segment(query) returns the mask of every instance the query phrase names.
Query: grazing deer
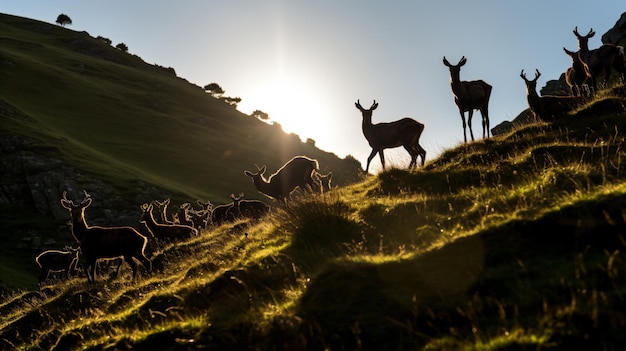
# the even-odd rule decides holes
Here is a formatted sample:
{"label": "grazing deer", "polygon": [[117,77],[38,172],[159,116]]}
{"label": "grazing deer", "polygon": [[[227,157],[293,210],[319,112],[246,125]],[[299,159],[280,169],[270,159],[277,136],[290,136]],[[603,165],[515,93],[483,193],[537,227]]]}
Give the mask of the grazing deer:
{"label": "grazing deer", "polygon": [[597,89],[597,84],[596,77],[604,76],[604,83],[608,83],[611,73],[611,67],[619,72],[622,80],[622,82],[626,73],[624,47],[611,44],[603,44],[598,48],[590,51],[588,45],[588,40],[596,34],[591,28],[587,35],[579,35],[576,26],[573,31],[578,40],[579,50],[579,57],[585,67],[585,71],[592,84],[595,92]]}
{"label": "grazing deer", "polygon": [[411,118],[406,117],[396,121],[390,122],[372,123],[372,113],[378,107],[378,103],[374,100],[370,108],[366,109],[362,107],[359,100],[355,104],[356,108],[361,111],[362,117],[362,131],[372,150],[368,158],[365,173],[368,173],[370,162],[378,152],[380,158],[383,170],[385,169],[384,149],[393,148],[401,146],[411,155],[411,161],[408,168],[411,169],[417,165],[417,157],[421,156],[421,165],[423,166],[425,162],[426,152],[419,143],[419,141],[425,125]]}
{"label": "grazing deer", "polygon": [[[483,138],[488,137],[490,132],[488,111],[488,107],[492,86],[482,80],[464,81],[460,81],[460,68],[467,63],[467,59],[463,56],[457,65],[450,64],[444,55],[443,60],[444,65],[449,68],[451,80],[451,89],[453,93],[455,102],[459,110],[463,124],[464,138],[464,142],[467,143],[466,128],[469,125],[471,140],[474,141],[474,138],[471,123],[474,109],[480,110],[482,120]],[[465,112],[468,112],[467,125],[465,118]]]}
{"label": "grazing deer", "polygon": [[583,87],[586,87],[586,82],[588,78],[585,69],[584,65],[580,59],[578,52],[574,52],[570,51],[563,47],[564,52],[571,58],[572,62],[572,66],[568,68],[565,75],[566,81],[571,91],[571,95],[576,96],[583,96]]}
{"label": "grazing deer", "polygon": [[121,257],[128,263],[132,270],[134,279],[136,277],[137,265],[133,259],[134,258],[140,261],[149,272],[151,271],[151,261],[146,257],[144,252],[147,242],[147,238],[131,227],[112,227],[90,226],[86,223],[84,210],[92,204],[92,197],[84,190],[85,199],[76,205],[72,200],[68,200],[66,192],[64,192],[60,204],[70,212],[72,224],[72,234],[79,244],[82,255],[85,261],[88,281],[93,283],[95,280],[96,261],[100,259],[107,259]]}
{"label": "grazing deer", "polygon": [[233,215],[234,213],[230,210],[235,203],[231,203],[223,204],[216,206],[212,209],[210,219],[211,217],[211,224],[218,226],[223,224],[234,221],[235,219]]}
{"label": "grazing deer", "polygon": [[311,173],[319,169],[318,161],[304,156],[296,156],[285,164],[268,178],[263,177],[267,166],[257,167],[257,172],[255,173],[245,170],[243,173],[251,178],[258,191],[279,201],[285,202],[293,190],[298,187],[303,190],[314,189],[316,185]]}
{"label": "grazing deer", "polygon": [[549,95],[539,96],[536,91],[537,80],[540,76],[540,72],[536,70],[534,79],[528,80],[523,70],[522,69],[520,76],[525,82],[527,91],[527,101],[530,109],[536,118],[546,121],[550,121],[557,117],[561,116],[575,107],[579,104],[584,101],[582,97],[570,96],[553,96]]}
{"label": "grazing deer", "polygon": [[144,224],[153,237],[159,240],[170,241],[175,241],[187,239],[197,236],[198,232],[196,228],[187,225],[167,224],[161,224],[156,222],[152,213],[153,205],[143,204],[141,207],[142,213],[139,221]]}

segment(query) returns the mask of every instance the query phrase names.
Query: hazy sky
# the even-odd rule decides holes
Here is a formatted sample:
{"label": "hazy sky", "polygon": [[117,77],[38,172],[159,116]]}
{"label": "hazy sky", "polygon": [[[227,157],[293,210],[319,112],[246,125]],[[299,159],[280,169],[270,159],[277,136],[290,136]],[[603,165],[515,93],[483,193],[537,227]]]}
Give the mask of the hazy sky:
{"label": "hazy sky", "polygon": [[[375,100],[380,104],[373,116],[374,122],[391,121],[408,115],[426,124],[420,144],[428,151],[427,160],[463,142],[462,123],[449,86],[449,72],[442,62],[443,55],[454,65],[464,55],[468,61],[461,71],[461,80],[483,79],[493,86],[490,104],[491,127],[516,116],[527,107],[524,84],[519,75],[522,68],[531,74],[537,67],[542,73],[538,86],[542,87],[548,79],[556,79],[571,64],[562,47],[577,51],[577,41],[572,31],[576,25],[581,33],[594,29],[597,33],[589,42],[590,49],[601,45],[601,36],[612,27],[626,8],[621,0],[530,0],[526,1],[500,0],[375,1],[363,0],[270,1],[242,0],[208,1],[172,0],[0,0],[0,12],[54,23],[59,13],[67,14],[74,23],[66,28],[112,39],[114,45],[121,42],[148,63],[174,68],[179,76],[201,87],[216,81],[231,96],[243,98],[238,109],[246,114],[260,108],[287,131],[315,140],[318,147],[343,157],[350,153],[364,164],[371,150],[361,131],[361,115],[354,105],[358,98],[366,108]],[[404,167],[408,162],[403,148],[385,152],[387,161]],[[474,136],[481,139],[480,113],[476,110],[473,122]],[[380,164],[377,156],[370,171],[379,171]]]}

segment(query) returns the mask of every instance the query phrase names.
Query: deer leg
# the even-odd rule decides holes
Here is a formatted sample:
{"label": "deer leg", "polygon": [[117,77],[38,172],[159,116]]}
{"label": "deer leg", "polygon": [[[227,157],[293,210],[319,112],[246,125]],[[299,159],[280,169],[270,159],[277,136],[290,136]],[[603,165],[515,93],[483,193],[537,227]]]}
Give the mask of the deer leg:
{"label": "deer leg", "polygon": [[463,129],[464,137],[464,142],[467,143],[466,128],[467,126],[464,113],[463,110],[459,109],[460,114],[461,116]]}
{"label": "deer leg", "polygon": [[473,115],[473,110],[471,107],[468,112],[468,125],[471,137],[472,142],[473,141],[475,140],[474,138],[471,124]]}
{"label": "deer leg", "polygon": [[425,163],[426,152],[425,149],[422,148],[421,145],[417,144],[416,146],[418,149],[419,150],[418,153],[420,155],[421,159],[421,166],[423,167]]}
{"label": "deer leg", "polygon": [[92,260],[90,259],[87,263],[87,270],[86,268],[87,274],[88,282],[93,283],[95,282],[96,266],[96,260]]}
{"label": "deer leg", "polygon": [[414,147],[411,145],[403,145],[403,146],[408,153],[409,153],[411,157],[411,161],[408,167],[410,169],[411,169],[416,166],[417,154]]}
{"label": "deer leg", "polygon": [[41,283],[47,279],[49,272],[49,270],[47,269],[43,269],[39,277],[38,282]]}
{"label": "deer leg", "polygon": [[385,170],[385,162],[383,150],[381,149],[379,152],[379,154],[383,170]]}
{"label": "deer leg", "polygon": [[482,118],[483,136],[483,140],[485,137],[485,133],[488,139],[489,137],[489,125],[488,108],[486,107],[484,107],[480,110]]}
{"label": "deer leg", "polygon": [[124,259],[129,265],[130,266],[133,273],[133,279],[135,279],[136,278],[137,266],[136,262],[134,261],[132,256],[128,255],[123,255]]}
{"label": "deer leg", "polygon": [[369,167],[371,161],[374,157],[376,155],[377,151],[376,149],[373,149],[367,160],[367,164],[366,168],[365,173],[368,173]]}

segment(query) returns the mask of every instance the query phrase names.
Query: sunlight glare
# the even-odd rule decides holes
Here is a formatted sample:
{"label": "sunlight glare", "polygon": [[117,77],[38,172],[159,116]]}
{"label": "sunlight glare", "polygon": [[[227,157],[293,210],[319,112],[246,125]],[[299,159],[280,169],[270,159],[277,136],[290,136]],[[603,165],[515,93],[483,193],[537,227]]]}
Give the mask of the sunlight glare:
{"label": "sunlight glare", "polygon": [[316,141],[321,140],[327,141],[328,109],[319,100],[319,93],[315,93],[314,86],[285,78],[275,78],[272,82],[263,85],[248,93],[248,103],[244,105],[243,100],[240,109],[245,113],[250,113],[254,110],[259,109],[268,114],[270,123],[275,122],[280,124],[286,133],[295,133],[304,141],[310,138]]}

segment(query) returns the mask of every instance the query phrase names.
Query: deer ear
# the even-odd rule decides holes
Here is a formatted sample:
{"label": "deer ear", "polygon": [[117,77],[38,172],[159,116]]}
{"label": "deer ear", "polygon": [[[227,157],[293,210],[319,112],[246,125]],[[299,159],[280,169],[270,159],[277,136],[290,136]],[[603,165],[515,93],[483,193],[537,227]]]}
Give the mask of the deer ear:
{"label": "deer ear", "polygon": [[459,66],[462,66],[466,64],[467,60],[463,55],[459,63]]}
{"label": "deer ear", "polygon": [[444,55],[443,60],[443,62],[445,66],[450,67],[451,65],[445,57]]}
{"label": "deer ear", "polygon": [[245,169],[244,174],[250,177],[254,177],[254,174],[251,172],[246,170]]}

